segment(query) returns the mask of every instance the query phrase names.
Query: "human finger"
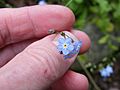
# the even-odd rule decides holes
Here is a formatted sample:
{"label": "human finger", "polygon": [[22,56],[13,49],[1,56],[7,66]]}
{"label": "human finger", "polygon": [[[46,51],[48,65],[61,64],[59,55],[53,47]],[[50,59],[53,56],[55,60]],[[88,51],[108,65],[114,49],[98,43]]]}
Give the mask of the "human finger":
{"label": "human finger", "polygon": [[5,46],[6,45],[17,42],[22,41],[27,39],[36,38],[42,38],[47,35],[48,35],[48,30],[50,29],[54,29],[58,31],[69,30],[72,26],[74,22],[74,16],[71,10],[70,10],[66,7],[58,5],[49,5],[41,6],[35,5],[37,6],[33,6],[18,8],[12,8],[0,9],[0,48]]}

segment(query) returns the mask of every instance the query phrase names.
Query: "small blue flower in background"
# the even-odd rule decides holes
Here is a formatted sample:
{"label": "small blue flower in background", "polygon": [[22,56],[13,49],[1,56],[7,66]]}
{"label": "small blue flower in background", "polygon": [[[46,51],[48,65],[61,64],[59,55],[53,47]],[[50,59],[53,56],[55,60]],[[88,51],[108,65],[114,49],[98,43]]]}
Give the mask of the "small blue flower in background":
{"label": "small blue flower in background", "polygon": [[106,69],[111,75],[113,73],[113,69],[112,66],[108,65],[106,68]]}
{"label": "small blue flower in background", "polygon": [[38,0],[38,4],[41,5],[46,5],[46,3],[47,5],[46,0]]}
{"label": "small blue flower in background", "polygon": [[73,46],[71,38],[59,38],[58,43],[58,47],[57,45],[58,50],[64,54],[64,55],[68,55],[74,48],[74,46]]}
{"label": "small blue flower in background", "polygon": [[111,75],[106,71],[105,67],[104,69],[100,70],[100,75],[103,77],[109,77]]}
{"label": "small blue flower in background", "polygon": [[112,66],[108,65],[107,67],[102,69],[101,71],[100,69],[100,75],[105,78],[110,77],[110,76],[113,72],[113,70]]}

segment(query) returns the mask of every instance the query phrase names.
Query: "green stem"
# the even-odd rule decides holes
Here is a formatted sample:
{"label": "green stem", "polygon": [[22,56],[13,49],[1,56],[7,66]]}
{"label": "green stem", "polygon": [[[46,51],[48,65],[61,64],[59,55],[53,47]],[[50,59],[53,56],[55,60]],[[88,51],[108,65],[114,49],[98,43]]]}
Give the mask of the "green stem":
{"label": "green stem", "polygon": [[63,32],[61,32],[61,36],[63,36],[66,40],[66,36],[72,40],[73,43],[75,41],[69,36]]}
{"label": "green stem", "polygon": [[80,65],[87,75],[90,81],[93,85],[95,89],[96,90],[101,90],[98,85],[97,85],[92,77],[89,72],[85,67],[82,62],[81,63],[78,57],[77,58],[77,59]]}
{"label": "green stem", "polygon": [[68,7],[73,0],[69,0],[71,1],[67,2],[68,3],[64,6]]}

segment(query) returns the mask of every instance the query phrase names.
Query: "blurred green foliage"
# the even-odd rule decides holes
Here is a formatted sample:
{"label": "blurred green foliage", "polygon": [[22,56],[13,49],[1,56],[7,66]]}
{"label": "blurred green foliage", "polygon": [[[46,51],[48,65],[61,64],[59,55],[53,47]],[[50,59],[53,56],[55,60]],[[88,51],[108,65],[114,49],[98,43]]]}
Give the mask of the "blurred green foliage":
{"label": "blurred green foliage", "polygon": [[[120,0],[72,0],[72,1],[68,6],[73,12],[75,14],[76,18],[76,22],[74,26],[74,27],[79,29],[82,30],[89,24],[92,25],[96,26],[98,28],[99,32],[103,33],[102,34],[99,39],[98,41],[97,39],[98,44],[100,45],[104,45],[106,46],[114,52],[119,50],[120,46],[120,24],[119,26],[120,22]],[[64,5],[69,1],[67,0],[60,0],[62,1]],[[81,59],[85,60],[87,58],[82,56],[81,55]]]}
{"label": "blurred green foliage", "polygon": [[[114,64],[117,60],[116,61],[116,57],[120,52],[120,17],[120,0],[72,0],[72,2],[68,5],[67,6],[72,10],[76,17],[76,21],[74,27],[79,29],[82,30],[88,26],[86,25],[94,25],[92,26],[97,27],[97,29],[100,34],[100,36],[96,42],[98,43],[97,46],[99,49],[102,46],[101,50],[102,49],[104,49],[103,47],[107,47],[112,52],[107,52],[105,53],[111,53],[107,55],[107,54],[103,57],[101,55],[102,52],[99,50],[98,51],[99,57],[102,57],[101,59],[90,60],[90,58],[91,56],[81,55],[79,56],[80,62],[84,64],[84,65],[90,72],[93,75],[97,73],[98,74],[100,69],[101,69],[108,65],[114,66]],[[64,6],[69,1],[67,0],[62,0]],[[93,46],[94,48],[94,40],[92,40]],[[91,52],[95,55],[98,55],[94,53],[94,50]],[[95,83],[93,82],[94,87],[96,87]],[[89,77],[89,74],[86,73],[88,77]],[[91,82],[93,80],[89,78]],[[84,72],[86,72],[83,67]],[[90,89],[93,90],[93,89],[94,88]],[[99,90],[98,88],[97,90]],[[95,63],[96,62],[98,63]],[[82,68],[82,65],[81,66]]]}
{"label": "blurred green foliage", "polygon": [[[119,43],[120,42],[119,40],[120,36],[112,36],[113,32],[115,32],[119,31],[120,27],[119,25],[120,21],[120,0],[73,0],[71,4],[69,4],[69,9],[70,7],[73,11],[76,17],[76,20],[75,27],[80,29],[85,27],[88,24],[93,24],[97,26],[101,32],[105,33],[103,34],[105,35],[101,36],[100,40],[98,40],[99,44],[109,44],[109,42],[115,41]],[[116,49],[114,47],[116,46],[112,46],[110,45],[111,47],[110,48],[114,50],[117,50],[117,46]],[[65,4],[68,0],[64,0]]]}

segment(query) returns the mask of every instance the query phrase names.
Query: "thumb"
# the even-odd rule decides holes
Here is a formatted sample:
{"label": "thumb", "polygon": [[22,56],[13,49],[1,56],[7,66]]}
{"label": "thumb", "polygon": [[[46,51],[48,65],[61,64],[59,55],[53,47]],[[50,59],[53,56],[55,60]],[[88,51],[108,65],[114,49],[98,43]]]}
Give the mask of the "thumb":
{"label": "thumb", "polygon": [[[2,90],[42,90],[47,88],[55,81],[59,78],[67,71],[70,66],[74,61],[77,55],[72,55],[72,57],[67,58],[63,57],[68,54],[65,53],[69,53],[67,51],[63,51],[63,54],[60,54],[57,48],[60,48],[56,45],[58,45],[58,40],[63,37],[59,34],[55,35],[55,34],[51,35],[50,35],[34,43],[27,47],[24,51],[19,54],[5,66],[1,68],[0,73],[0,80],[2,83],[0,84],[0,88],[2,88]],[[64,33],[69,37],[73,39],[73,41],[77,41],[77,39],[74,35],[69,32],[65,31]],[[68,46],[71,47],[69,50],[70,51],[72,47],[73,46]],[[69,42],[69,40],[65,42]]]}

